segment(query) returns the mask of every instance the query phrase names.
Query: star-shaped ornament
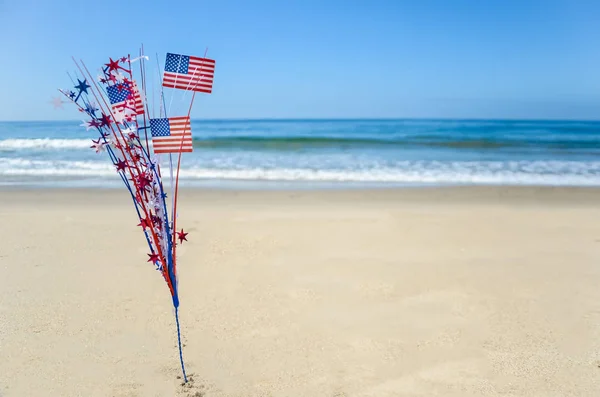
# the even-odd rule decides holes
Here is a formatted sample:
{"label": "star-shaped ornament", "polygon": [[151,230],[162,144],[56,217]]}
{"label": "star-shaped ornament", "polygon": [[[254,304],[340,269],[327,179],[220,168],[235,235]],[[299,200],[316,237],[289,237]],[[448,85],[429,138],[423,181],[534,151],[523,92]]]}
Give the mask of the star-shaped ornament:
{"label": "star-shaped ornament", "polygon": [[108,126],[110,126],[112,122],[111,118],[107,115],[103,113],[102,112],[102,116],[100,119],[101,127]]}
{"label": "star-shaped ornament", "polygon": [[127,166],[127,164],[124,160],[120,159],[119,160],[115,165],[116,167],[118,172],[120,171],[124,171]]}
{"label": "star-shaped ornament", "polygon": [[77,101],[82,94],[83,93],[89,94],[88,93],[87,89],[92,87],[90,87],[87,83],[87,81],[85,78],[83,82],[82,80],[77,79],[79,84],[74,87],[79,90],[79,94],[78,92],[76,99],[74,100]]}
{"label": "star-shaped ornament", "polygon": [[95,104],[91,102],[87,104],[84,110],[86,113],[93,117],[95,117],[95,113],[98,109],[95,105]]}
{"label": "star-shaped ornament", "polygon": [[117,71],[114,71],[110,74],[113,75],[115,79],[119,84],[121,87],[117,87],[119,91],[120,91],[125,88],[122,83],[124,82],[125,77],[122,73]]}
{"label": "star-shaped ornament", "polygon": [[51,101],[48,103],[51,103],[55,109],[61,108],[61,109],[63,108],[62,104],[67,102],[61,101],[63,100],[59,97],[53,97]]}
{"label": "star-shaped ornament", "polygon": [[93,144],[90,148],[91,148],[95,149],[96,153],[98,153],[105,150],[104,145],[106,144],[103,142],[101,142],[101,138],[100,138],[96,141],[92,140]]}
{"label": "star-shaped ornament", "polygon": [[119,64],[119,60],[112,60],[112,58],[109,58],[109,63],[105,64],[110,72],[114,70],[118,70],[120,68]]}
{"label": "star-shaped ornament", "polygon": [[177,237],[180,241],[180,245],[183,241],[187,241],[186,235],[187,237],[188,233],[184,233],[183,229],[181,229],[181,232],[175,232],[177,233]]}
{"label": "star-shaped ornament", "polygon": [[[153,227],[152,226],[152,221],[148,218],[143,218],[139,224],[136,226],[141,226],[144,230],[147,228]],[[140,198],[141,200],[141,197]]]}
{"label": "star-shaped ornament", "polygon": [[114,118],[116,123],[121,124],[123,125],[125,121],[126,118],[125,114],[126,113],[121,110],[118,110],[113,112],[113,118]]}
{"label": "star-shaped ornament", "polygon": [[83,120],[83,123],[79,125],[86,128],[86,132],[87,131],[90,129],[95,127],[95,124],[94,126],[93,121],[87,121]]}
{"label": "star-shaped ornament", "polygon": [[119,144],[118,138],[113,134],[109,134],[108,139],[107,137],[108,143],[111,147],[119,149],[119,147],[117,147]]}
{"label": "star-shaped ornament", "polygon": [[136,179],[134,182],[138,188],[142,191],[146,190],[147,186],[149,188],[152,181],[147,175],[141,174],[143,175],[139,175],[134,179]]}

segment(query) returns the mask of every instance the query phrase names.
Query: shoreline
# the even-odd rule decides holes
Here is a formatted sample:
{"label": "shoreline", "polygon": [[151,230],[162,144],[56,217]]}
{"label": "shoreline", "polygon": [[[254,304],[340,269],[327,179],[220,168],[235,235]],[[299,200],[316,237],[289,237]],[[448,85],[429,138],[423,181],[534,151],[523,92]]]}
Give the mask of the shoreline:
{"label": "shoreline", "polygon": [[[192,187],[179,187],[179,202],[189,202],[198,199],[218,200],[234,196],[244,206],[244,199],[256,204],[270,205],[264,198],[292,198],[298,200],[322,199],[327,198],[347,202],[369,200],[379,202],[419,203],[428,204],[467,204],[478,203],[501,204],[583,204],[600,207],[600,187],[579,186],[575,187],[551,186],[440,186],[364,187],[306,188],[292,188],[286,187],[267,189],[262,188]],[[0,198],[19,198],[18,201],[31,199],[35,201],[45,197],[53,197],[71,202],[77,202],[82,199],[89,200],[99,196],[102,200],[116,198],[121,202],[121,197],[125,198],[124,202],[131,204],[129,193],[125,186],[106,188],[72,187],[49,187],[0,186]],[[166,193],[170,194],[171,190],[167,188]]]}
{"label": "shoreline", "polygon": [[[248,179],[190,179],[185,177],[180,179],[179,186],[188,189],[246,190],[371,190],[394,189],[435,188],[567,188],[600,188],[600,181],[552,183],[548,182],[517,182],[513,183],[501,182],[475,182],[469,181],[463,182],[451,181],[447,182],[437,181],[416,181],[402,182],[380,181],[324,180]],[[45,179],[39,177],[7,176],[0,177],[0,189],[16,189],[20,188],[35,189],[114,189],[125,188],[122,180],[116,177],[77,178],[69,177]],[[162,178],[165,185],[169,186],[169,179],[166,173]]]}

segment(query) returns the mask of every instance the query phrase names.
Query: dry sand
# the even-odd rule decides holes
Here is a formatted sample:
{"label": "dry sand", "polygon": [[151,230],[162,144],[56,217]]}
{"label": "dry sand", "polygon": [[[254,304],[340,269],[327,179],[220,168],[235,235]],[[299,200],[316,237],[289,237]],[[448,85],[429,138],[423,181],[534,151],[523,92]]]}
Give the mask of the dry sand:
{"label": "dry sand", "polygon": [[180,225],[191,233],[179,252],[182,333],[187,368],[193,379],[188,388],[181,386],[174,317],[166,283],[147,261],[147,248],[126,191],[18,190],[0,192],[0,393],[3,397],[52,396],[340,396],[600,396],[600,190],[576,189],[454,188],[445,189],[297,192],[182,191]]}

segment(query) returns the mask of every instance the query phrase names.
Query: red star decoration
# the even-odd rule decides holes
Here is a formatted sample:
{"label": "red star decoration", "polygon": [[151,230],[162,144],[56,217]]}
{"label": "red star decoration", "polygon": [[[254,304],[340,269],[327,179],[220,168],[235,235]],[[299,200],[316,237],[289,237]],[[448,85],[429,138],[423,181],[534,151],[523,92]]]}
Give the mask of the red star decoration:
{"label": "red star decoration", "polygon": [[150,186],[151,180],[147,175],[142,174],[135,177],[135,182],[138,187],[140,190],[144,190],[148,187]]}
{"label": "red star decoration", "polygon": [[123,63],[127,62],[128,58],[129,57],[122,57],[120,60],[121,63]]}
{"label": "red star decoration", "polygon": [[137,134],[134,132],[130,132],[128,135],[129,139],[131,139],[132,140],[137,138]]}
{"label": "red star decoration", "polygon": [[181,232],[176,232],[178,236],[177,237],[180,241],[181,244],[184,241],[188,241],[186,237],[188,233],[184,233],[183,229],[181,229]]}
{"label": "red star decoration", "polygon": [[92,127],[100,127],[101,125],[101,123],[96,119],[92,119],[89,124],[91,128]]}
{"label": "red star decoration", "polygon": [[102,127],[106,126],[110,126],[112,122],[111,118],[107,115],[103,113],[102,112],[102,116],[100,119],[100,126]]}
{"label": "red star decoration", "polygon": [[160,259],[159,255],[154,253],[155,254],[146,254],[150,257],[149,258],[147,262],[157,263]]}
{"label": "red star decoration", "polygon": [[117,84],[117,88],[119,92],[126,88],[124,85],[125,84]]}
{"label": "red star decoration", "polygon": [[109,72],[113,70],[116,70],[120,68],[119,63],[118,65],[118,60],[112,60],[112,58],[109,58],[109,63],[105,64],[105,66],[107,66],[109,70]]}
{"label": "red star decoration", "polygon": [[120,171],[125,170],[126,166],[127,168],[127,163],[123,160],[120,159],[115,165],[117,169],[117,171]]}
{"label": "red star decoration", "polygon": [[140,226],[144,229],[148,227],[149,229],[152,225],[151,222],[149,218],[142,218],[140,224],[136,225],[139,226]]}

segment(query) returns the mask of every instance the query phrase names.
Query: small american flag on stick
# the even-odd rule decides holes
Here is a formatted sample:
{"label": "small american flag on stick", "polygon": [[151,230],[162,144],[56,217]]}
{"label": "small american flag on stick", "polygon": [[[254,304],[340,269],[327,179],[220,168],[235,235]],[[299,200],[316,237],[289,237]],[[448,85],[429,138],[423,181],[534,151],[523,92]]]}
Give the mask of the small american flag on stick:
{"label": "small american flag on stick", "polygon": [[153,147],[155,154],[168,153],[191,152],[193,151],[190,121],[189,117],[185,116],[179,117],[150,119],[150,124]]}
{"label": "small american flag on stick", "polygon": [[166,87],[208,93],[212,92],[215,64],[215,60],[191,56],[169,53],[167,53],[164,73],[163,78],[163,86]]}
{"label": "small american flag on stick", "polygon": [[110,103],[112,107],[112,111],[115,112],[125,111],[126,107],[131,112],[139,115],[144,114],[144,108],[140,93],[134,80],[130,83],[119,83],[106,88]]}

